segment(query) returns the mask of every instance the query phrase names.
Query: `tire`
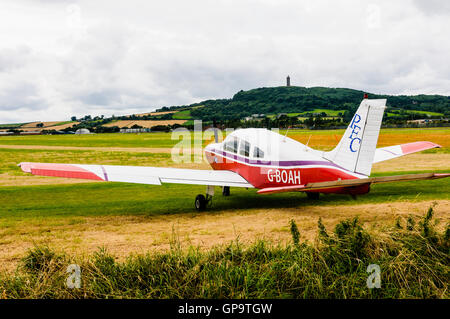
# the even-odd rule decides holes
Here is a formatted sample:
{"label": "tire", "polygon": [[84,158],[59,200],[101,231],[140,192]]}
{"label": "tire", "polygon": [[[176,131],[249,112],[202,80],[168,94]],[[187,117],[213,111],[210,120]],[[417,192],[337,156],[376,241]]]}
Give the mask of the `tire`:
{"label": "tire", "polygon": [[204,211],[206,207],[207,202],[205,196],[201,194],[200,194],[196,196],[195,203],[195,207],[197,211]]}
{"label": "tire", "polygon": [[307,192],[306,194],[307,194],[308,199],[313,200],[318,200],[320,195],[320,193]]}
{"label": "tire", "polygon": [[230,187],[228,186],[224,186],[222,189],[222,195],[225,196],[230,196]]}

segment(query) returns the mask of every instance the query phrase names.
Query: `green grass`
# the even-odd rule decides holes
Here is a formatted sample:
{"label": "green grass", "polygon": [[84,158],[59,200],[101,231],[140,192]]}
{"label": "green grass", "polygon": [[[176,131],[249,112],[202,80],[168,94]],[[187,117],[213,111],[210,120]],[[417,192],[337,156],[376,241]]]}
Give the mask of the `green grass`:
{"label": "green grass", "polygon": [[408,110],[407,112],[410,113],[423,114],[433,116],[443,116],[444,114],[442,113],[427,111]]}
{"label": "green grass", "polygon": [[[100,147],[130,147],[161,148],[172,147],[180,140],[171,140],[171,133],[157,132],[155,133],[131,134],[112,133],[85,135],[45,135],[23,136],[4,136],[0,137],[0,145],[37,145],[60,146]],[[450,133],[450,128],[406,128],[404,129],[382,129],[380,134],[413,135],[425,135],[430,134],[448,136]],[[289,136],[294,135],[335,135],[339,136],[343,134],[344,130],[291,130],[289,132]],[[280,130],[280,134],[284,134],[286,130]]]}
{"label": "green grass", "polygon": [[11,124],[0,124],[0,129],[5,128],[17,128],[27,123],[13,123]]}
{"label": "green grass", "polygon": [[173,114],[172,118],[174,119],[187,120],[192,119],[190,112],[190,110],[182,110],[184,111],[179,111]]}
{"label": "green grass", "polygon": [[170,133],[156,133],[134,134],[108,133],[106,134],[78,135],[36,135],[30,138],[32,136],[10,136],[0,137],[0,145],[37,145],[60,146],[100,147],[171,147],[176,144],[179,140],[170,140]]}
{"label": "green grass", "polygon": [[[195,212],[193,203],[196,195],[205,191],[204,186],[169,184],[158,186],[118,183],[99,183],[74,184],[0,187],[0,200],[2,204],[0,211],[0,222],[9,222],[26,218],[37,219],[41,218],[62,217],[117,215],[143,215],[148,216],[157,215],[190,213]],[[241,210],[256,208],[284,208],[318,206],[354,205],[400,201],[450,200],[450,178],[437,180],[390,183],[373,185],[369,194],[358,196],[356,201],[345,195],[326,195],[316,202],[309,201],[303,193],[287,193],[268,195],[264,196],[256,194],[256,190],[248,189],[233,188],[233,197],[214,196],[212,207],[208,209],[208,213]]]}
{"label": "green grass", "polygon": [[[299,242],[299,228],[291,221],[292,244],[280,246],[260,240],[249,246],[242,246],[238,240],[224,246],[218,246],[206,252],[193,247],[186,251],[182,251],[177,233],[173,231],[170,251],[162,253],[131,255],[125,262],[119,262],[103,248],[84,259],[77,259],[44,246],[37,246],[27,252],[15,273],[0,275],[0,290],[5,298],[244,298],[448,298],[449,270],[450,227],[441,234],[434,229],[433,210],[430,206],[428,213],[421,219],[411,217],[406,221],[398,220],[396,224],[380,230],[384,236],[364,229],[356,218],[339,222],[333,231],[327,230],[318,219],[318,243]],[[78,264],[81,270],[80,287],[71,289],[66,287],[68,264]],[[380,267],[380,288],[368,289],[367,282],[371,282],[367,269],[373,263]]]}
{"label": "green grass", "polygon": [[68,150],[45,150],[23,149],[0,149],[0,173],[7,173],[11,175],[29,175],[21,171],[17,164],[21,162],[67,163],[84,164],[126,165],[143,166],[163,166],[164,162],[168,164],[171,160],[171,153],[165,153],[128,152],[98,151]]}
{"label": "green grass", "polygon": [[334,117],[339,116],[339,112],[340,113],[344,114],[345,110],[338,110],[320,109],[315,109],[311,111],[308,111],[296,114],[297,115],[305,115],[308,113],[320,113],[325,112],[327,115],[328,116]]}
{"label": "green grass", "polygon": [[[431,116],[442,116],[445,114],[441,113],[428,111],[410,110],[402,110],[405,112],[411,114],[421,114]],[[388,115],[391,116],[398,116],[399,114],[389,112]],[[400,109],[396,109],[392,108],[392,110],[400,111]]]}
{"label": "green grass", "polygon": [[64,121],[62,122],[57,123],[55,124],[47,127],[57,126],[71,123],[75,123],[75,121]]}

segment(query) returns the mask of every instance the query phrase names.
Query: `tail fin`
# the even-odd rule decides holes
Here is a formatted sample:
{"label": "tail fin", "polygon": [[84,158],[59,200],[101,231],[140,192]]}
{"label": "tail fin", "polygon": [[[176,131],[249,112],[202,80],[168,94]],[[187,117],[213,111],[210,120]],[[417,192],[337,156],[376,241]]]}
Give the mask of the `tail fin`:
{"label": "tail fin", "polygon": [[332,151],[323,153],[325,158],[342,167],[348,170],[368,176],[370,175],[384,111],[386,104],[386,99],[363,99],[358,109],[338,145]]}

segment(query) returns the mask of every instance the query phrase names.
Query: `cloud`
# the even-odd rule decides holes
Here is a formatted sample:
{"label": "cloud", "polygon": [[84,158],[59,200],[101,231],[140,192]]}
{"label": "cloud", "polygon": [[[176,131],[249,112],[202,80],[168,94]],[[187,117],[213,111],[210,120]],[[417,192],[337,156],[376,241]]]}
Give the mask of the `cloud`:
{"label": "cloud", "polygon": [[427,14],[432,15],[449,15],[450,13],[450,4],[448,1],[442,0],[414,0],[414,4],[422,11]]}
{"label": "cloud", "polygon": [[107,1],[78,1],[74,2],[42,1],[10,1],[0,3],[0,11],[8,13],[0,23],[0,122],[46,120],[65,120],[72,116],[126,114],[150,111],[163,106],[188,104],[211,98],[228,98],[241,89],[282,85],[289,73],[292,85],[348,87],[376,93],[407,94],[425,93],[450,94],[450,67],[448,63],[450,21],[446,15],[448,5],[432,1],[381,1],[365,4],[352,0],[342,2],[326,1],[307,2],[283,0],[202,1],[198,0],[161,2],[133,1],[111,3]]}

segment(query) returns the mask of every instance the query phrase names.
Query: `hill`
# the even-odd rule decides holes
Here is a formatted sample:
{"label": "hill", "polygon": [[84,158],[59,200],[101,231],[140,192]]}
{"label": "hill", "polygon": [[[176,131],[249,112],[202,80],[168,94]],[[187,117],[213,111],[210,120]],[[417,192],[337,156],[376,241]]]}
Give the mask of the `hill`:
{"label": "hill", "polygon": [[[203,120],[205,124],[210,124],[215,121],[227,127],[290,127],[333,128],[340,127],[349,122],[366,92],[345,88],[282,86],[280,87],[266,87],[237,92],[231,99],[212,99],[188,105],[162,107],[154,112],[107,118],[96,116],[87,115],[79,119],[72,117],[70,122],[27,123],[0,125],[0,131],[9,131],[13,132],[34,130],[53,133],[58,130],[69,131],[74,131],[79,128],[87,128],[97,133],[116,132],[123,128],[149,128],[153,131],[163,130],[167,131],[181,125],[189,128],[193,128],[193,119]],[[450,97],[438,95],[417,95],[413,96],[399,95],[386,95],[367,93],[371,99],[387,98],[387,108],[383,120],[383,125],[408,126],[420,125],[413,120],[428,119],[422,125],[448,125],[448,119],[450,115]]]}
{"label": "hill", "polygon": [[[256,114],[305,113],[320,109],[348,112],[353,113],[361,101],[365,92],[358,90],[343,88],[313,87],[309,88],[294,86],[287,87],[279,87],[259,88],[246,91],[239,91],[230,99],[207,100],[199,103],[184,106],[172,107],[164,107],[157,111],[170,111],[182,109],[185,116],[189,108],[191,117],[208,121],[212,120],[223,121],[235,119],[241,119]],[[450,97],[438,95],[420,95],[410,96],[402,95],[396,96],[375,94],[369,93],[369,98],[387,98],[388,111],[392,111],[391,115],[403,111],[410,114],[417,114],[420,118],[425,115],[448,116],[450,108]],[[178,115],[174,113],[174,118]]]}

